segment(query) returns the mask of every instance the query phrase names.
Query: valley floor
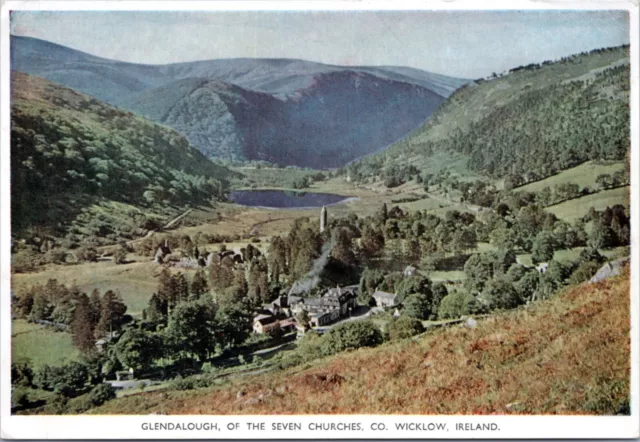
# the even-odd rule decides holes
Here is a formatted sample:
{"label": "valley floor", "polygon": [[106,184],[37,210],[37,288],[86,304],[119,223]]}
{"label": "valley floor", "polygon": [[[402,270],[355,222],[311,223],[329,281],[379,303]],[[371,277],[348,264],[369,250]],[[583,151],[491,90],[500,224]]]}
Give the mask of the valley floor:
{"label": "valley floor", "polygon": [[245,378],[237,378],[222,386],[194,391],[161,391],[136,394],[114,400],[97,409],[91,410],[92,414],[428,414],[605,414],[628,413],[630,365],[630,282],[628,270],[622,276],[596,284],[586,283],[566,290],[552,299],[479,321],[477,329],[455,326],[426,333],[415,338],[329,357],[301,367]]}

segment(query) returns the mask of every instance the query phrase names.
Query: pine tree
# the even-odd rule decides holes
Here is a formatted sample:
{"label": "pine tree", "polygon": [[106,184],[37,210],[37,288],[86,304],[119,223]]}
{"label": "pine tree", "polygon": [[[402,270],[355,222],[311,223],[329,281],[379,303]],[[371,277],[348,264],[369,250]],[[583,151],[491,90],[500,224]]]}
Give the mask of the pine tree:
{"label": "pine tree", "polygon": [[29,320],[33,321],[42,320],[48,320],[53,309],[46,297],[42,292],[36,292],[34,297],[33,306],[29,315]]}
{"label": "pine tree", "polygon": [[89,299],[85,294],[81,294],[78,298],[74,312],[73,320],[71,326],[73,345],[81,351],[82,353],[87,354],[94,350],[94,341],[92,321],[92,313]]}
{"label": "pine tree", "polygon": [[271,239],[271,243],[267,255],[267,260],[271,281],[278,283],[281,275],[285,275],[288,273],[287,268],[287,254],[286,245],[283,239],[279,236],[275,236]]}
{"label": "pine tree", "polygon": [[92,329],[95,329],[100,319],[101,311],[101,300],[100,293],[98,289],[94,289],[91,294],[89,299],[89,303],[90,309]]}
{"label": "pine tree", "polygon": [[96,337],[102,337],[110,334],[121,326],[124,314],[126,313],[127,308],[120,296],[111,290],[108,290],[103,296],[101,304],[101,313],[100,320],[97,325],[94,333]]}
{"label": "pine tree", "polygon": [[149,301],[147,310],[147,321],[157,324],[166,322],[167,314],[167,310],[166,306],[156,293],[153,293]]}
{"label": "pine tree", "polygon": [[187,279],[183,273],[178,273],[172,277],[173,281],[172,287],[175,291],[172,300],[173,298],[174,305],[180,302],[188,301],[189,297],[189,285]]}
{"label": "pine tree", "polygon": [[191,295],[190,299],[196,300],[199,299],[207,293],[208,287],[207,280],[203,271],[200,268],[194,275],[192,280],[191,287]]}

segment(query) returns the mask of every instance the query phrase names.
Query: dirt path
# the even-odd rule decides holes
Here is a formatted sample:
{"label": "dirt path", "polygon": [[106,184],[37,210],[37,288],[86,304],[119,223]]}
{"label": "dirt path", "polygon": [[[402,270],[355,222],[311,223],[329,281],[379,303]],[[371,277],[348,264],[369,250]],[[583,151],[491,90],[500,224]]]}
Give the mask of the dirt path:
{"label": "dirt path", "polygon": [[[163,229],[169,229],[176,223],[193,211],[194,209],[190,208],[185,211],[179,215],[175,217],[166,223],[163,227]],[[132,246],[135,244],[152,236],[158,231],[156,230],[150,230],[143,236],[126,242],[127,246]],[[107,245],[98,247],[97,250],[103,252],[108,249],[114,247],[115,243],[110,245]]]}

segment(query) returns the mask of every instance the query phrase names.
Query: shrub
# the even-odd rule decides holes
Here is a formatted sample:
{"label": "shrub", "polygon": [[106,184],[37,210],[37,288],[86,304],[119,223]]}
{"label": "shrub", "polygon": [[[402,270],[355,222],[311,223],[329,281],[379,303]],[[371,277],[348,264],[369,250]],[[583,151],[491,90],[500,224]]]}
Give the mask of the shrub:
{"label": "shrub", "polygon": [[88,395],[89,399],[94,406],[99,406],[112,399],[116,397],[115,389],[111,385],[107,383],[102,383],[93,388]]}
{"label": "shrub", "polygon": [[588,411],[600,415],[629,414],[629,407],[628,407],[630,396],[628,381],[616,381],[602,378],[600,375],[596,380],[597,384],[596,386],[588,390],[584,407]]}
{"label": "shrub", "polygon": [[454,319],[464,315],[482,312],[482,307],[475,297],[468,293],[461,291],[454,291],[443,298],[438,309],[438,318],[443,319]]}
{"label": "shrub", "polygon": [[64,366],[58,367],[44,366],[37,370],[34,376],[33,384],[39,388],[44,390],[53,391],[67,397],[75,396],[79,391],[83,390],[89,378],[89,373],[88,369],[84,364],[74,361]]}
{"label": "shrub", "polygon": [[42,264],[44,260],[42,255],[36,252],[29,250],[21,250],[12,255],[12,271],[15,273],[24,273],[33,271]]}
{"label": "shrub", "polygon": [[212,386],[214,382],[213,378],[207,377],[199,377],[193,376],[188,378],[178,379],[174,380],[171,384],[171,388],[175,390],[182,390],[180,391],[206,388]]}
{"label": "shrub", "polygon": [[86,247],[81,247],[76,253],[77,258],[81,261],[92,262],[98,261],[97,260],[98,254],[96,249],[94,247],[90,247],[84,246]]}
{"label": "shrub", "polygon": [[400,317],[390,322],[388,326],[388,331],[390,339],[395,340],[408,338],[424,332],[425,330],[421,321],[413,317],[405,316],[400,316]]}
{"label": "shrub", "polygon": [[340,324],[330,330],[325,336],[321,345],[322,353],[326,355],[334,354],[342,351],[364,347],[373,347],[381,344],[384,340],[382,332],[373,322],[365,320],[366,321],[353,321]]}
{"label": "shrub", "polygon": [[582,261],[579,265],[572,273],[569,279],[569,284],[579,284],[590,279],[600,268],[601,264],[596,261]]}
{"label": "shrub", "polygon": [[24,387],[28,387],[32,386],[33,379],[34,375],[33,371],[29,365],[25,363],[12,363],[11,368],[11,384],[14,385]]}
{"label": "shrub", "polygon": [[416,293],[408,296],[404,301],[405,314],[410,317],[420,319],[426,319],[430,316],[431,312],[431,304],[428,296],[424,294],[420,293]]}
{"label": "shrub", "polygon": [[28,396],[28,394],[26,390],[22,388],[18,388],[13,390],[11,396],[11,408],[26,408],[30,403]]}

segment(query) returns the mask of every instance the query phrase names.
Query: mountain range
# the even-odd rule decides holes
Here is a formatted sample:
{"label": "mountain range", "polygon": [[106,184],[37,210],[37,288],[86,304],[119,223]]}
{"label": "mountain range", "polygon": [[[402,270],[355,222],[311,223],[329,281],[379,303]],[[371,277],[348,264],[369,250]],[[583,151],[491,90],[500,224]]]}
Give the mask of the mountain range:
{"label": "mountain range", "polygon": [[11,36],[11,69],[47,79],[168,126],[181,133],[207,157],[234,160],[263,160],[280,164],[319,168],[338,167],[358,158],[380,150],[402,138],[423,124],[448,96],[469,81],[404,67],[337,66],[292,59],[220,59],[161,65],[136,64],[105,59],[49,42],[29,37]]}

